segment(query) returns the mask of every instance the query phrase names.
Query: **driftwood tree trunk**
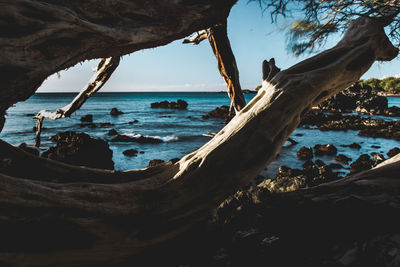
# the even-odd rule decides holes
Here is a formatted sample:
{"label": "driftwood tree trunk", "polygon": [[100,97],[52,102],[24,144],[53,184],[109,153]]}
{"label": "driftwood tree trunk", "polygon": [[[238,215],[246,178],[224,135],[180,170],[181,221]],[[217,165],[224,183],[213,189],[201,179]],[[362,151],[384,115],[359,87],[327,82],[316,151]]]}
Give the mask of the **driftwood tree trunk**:
{"label": "driftwood tree trunk", "polygon": [[117,57],[143,49],[164,45],[178,39],[226,20],[232,6],[238,0],[221,0],[217,1],[207,0],[182,1],[168,0],[136,1],[114,0],[91,0],[83,1],[77,0],[63,1],[45,0],[41,1],[27,0],[6,0],[0,2],[1,29],[0,38],[0,69],[1,77],[0,100],[0,130],[3,126],[5,111],[12,105],[31,96],[46,78],[52,74],[65,69],[85,60],[97,58]]}
{"label": "driftwood tree trunk", "polygon": [[[263,81],[263,87],[248,105],[237,114],[215,137],[202,147],[173,164],[169,163],[160,167],[126,172],[105,171],[72,167],[49,160],[39,159],[6,144],[0,145],[6,167],[13,165],[13,158],[27,158],[24,170],[9,168],[8,174],[0,174],[0,205],[1,209],[0,224],[0,261],[11,264],[28,265],[70,266],[76,264],[86,265],[103,263],[114,264],[138,255],[145,249],[175,237],[195,224],[206,219],[217,205],[228,195],[249,182],[273,160],[285,141],[299,124],[301,115],[326,98],[344,89],[359,79],[375,60],[391,60],[397,55],[397,51],[388,40],[379,21],[362,18],[353,22],[343,39],[333,48],[302,62]],[[69,177],[80,177],[86,182],[62,183],[48,182],[52,180],[65,180]],[[390,165],[388,175],[397,175],[398,164]],[[387,186],[387,179],[381,180],[375,179],[376,186]],[[333,183],[323,194],[334,194],[336,188]],[[368,172],[362,177],[368,182],[367,178],[380,173]],[[105,177],[116,183],[107,185],[101,182]],[[40,181],[35,177],[39,172],[48,181]],[[264,72],[263,77],[271,77]]]}

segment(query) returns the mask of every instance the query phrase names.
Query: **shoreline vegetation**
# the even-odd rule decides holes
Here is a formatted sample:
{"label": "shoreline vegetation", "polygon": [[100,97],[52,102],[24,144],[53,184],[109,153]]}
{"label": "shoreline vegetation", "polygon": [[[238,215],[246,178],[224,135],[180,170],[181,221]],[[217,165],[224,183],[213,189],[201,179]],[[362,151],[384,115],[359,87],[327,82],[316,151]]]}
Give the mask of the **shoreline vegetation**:
{"label": "shoreline vegetation", "polygon": [[[388,77],[386,78],[379,79],[375,78],[371,78],[366,80],[361,80],[356,83],[360,84],[362,86],[367,85],[371,88],[374,93],[381,96],[392,97],[400,97],[400,78],[394,77]],[[245,90],[248,91],[243,93],[254,93],[260,89],[262,85],[258,85],[254,90]]]}

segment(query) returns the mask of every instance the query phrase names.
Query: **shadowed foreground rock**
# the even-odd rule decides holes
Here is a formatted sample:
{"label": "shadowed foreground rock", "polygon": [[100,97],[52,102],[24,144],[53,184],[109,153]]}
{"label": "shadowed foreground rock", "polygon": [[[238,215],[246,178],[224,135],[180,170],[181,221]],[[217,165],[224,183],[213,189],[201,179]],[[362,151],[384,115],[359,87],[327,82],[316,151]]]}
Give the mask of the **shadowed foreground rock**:
{"label": "shadowed foreground rock", "polygon": [[[400,178],[393,178],[389,167],[384,171],[376,169],[343,179],[306,189],[299,189],[298,185],[304,184],[299,177],[293,177],[290,191],[287,184],[276,184],[272,191],[264,182],[259,186],[241,190],[226,199],[218,208],[212,221],[206,225],[197,226],[194,230],[171,243],[152,251],[165,260],[165,264],[176,266],[272,266],[277,267],[300,266],[317,267],[326,266],[357,267],[374,266],[400,267],[400,230],[398,226],[400,219],[398,215],[400,207],[397,195],[400,194]],[[147,264],[157,264],[152,254],[147,254],[137,260]],[[382,197],[367,197],[372,189],[377,195],[390,194]],[[366,182],[362,178],[367,176],[372,178]],[[334,196],[329,194],[333,187],[335,188]],[[376,186],[383,183],[387,184],[387,187]],[[386,201],[395,201],[390,205],[386,205]],[[390,185],[397,185],[390,190]],[[373,172],[372,177],[366,174]]]}
{"label": "shadowed foreground rock", "polygon": [[63,132],[51,137],[51,141],[56,142],[56,146],[49,149],[41,154],[42,157],[49,158],[74,165],[92,167],[92,168],[109,169],[114,169],[114,163],[112,159],[113,152],[109,147],[108,143],[100,139],[95,139],[84,133]]}

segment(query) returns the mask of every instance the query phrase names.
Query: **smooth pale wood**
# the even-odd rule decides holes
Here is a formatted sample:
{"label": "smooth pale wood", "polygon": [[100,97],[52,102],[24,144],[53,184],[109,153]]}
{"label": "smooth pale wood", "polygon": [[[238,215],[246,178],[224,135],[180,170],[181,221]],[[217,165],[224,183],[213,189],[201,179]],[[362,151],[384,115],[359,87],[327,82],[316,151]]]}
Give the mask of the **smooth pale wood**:
{"label": "smooth pale wood", "polygon": [[96,71],[88,83],[70,103],[54,112],[46,110],[41,111],[34,117],[38,119],[41,118],[45,118],[55,120],[62,118],[69,117],[85,103],[87,99],[95,93],[99,91],[104,85],[118,66],[120,61],[119,57],[110,57],[101,60],[97,67]]}
{"label": "smooth pale wood", "polygon": [[40,136],[42,129],[44,118],[53,120],[57,120],[63,118],[69,117],[85,103],[87,99],[100,90],[108,80],[118,66],[120,61],[120,57],[108,57],[110,58],[105,58],[100,61],[94,74],[88,83],[72,101],[67,105],[53,112],[46,110],[42,110],[34,117],[37,119],[36,130],[36,141],[35,146],[38,147],[40,146]]}
{"label": "smooth pale wood", "polygon": [[[133,176],[141,175],[141,179],[112,184],[87,183],[59,183],[31,180],[12,173],[0,174],[0,205],[2,212],[0,220],[3,235],[0,241],[0,262],[21,265],[68,266],[76,264],[88,265],[117,263],[139,254],[145,249],[175,237],[199,222],[206,220],[217,205],[227,196],[249,182],[273,160],[285,141],[298,125],[302,114],[326,98],[344,89],[359,79],[375,60],[389,60],[397,56],[397,50],[390,44],[381,25],[376,21],[362,18],[353,22],[345,36],[335,47],[276,74],[270,81],[264,80],[262,88],[249,104],[243,109],[212,139],[202,147],[173,164],[163,166],[158,173],[150,173],[149,169],[134,171]],[[400,168],[398,162],[381,169],[375,169],[358,176],[358,183],[374,178],[374,186],[387,188],[393,179],[397,177]],[[62,176],[62,166],[45,159],[40,163],[47,175]],[[89,176],[97,171],[86,168],[73,169],[76,175]],[[334,196],[337,186],[333,182],[323,193],[323,197]],[[383,174],[391,178],[381,180],[375,176]],[[13,147],[10,152],[22,155],[19,149]],[[25,235],[23,229],[28,229],[35,236]],[[108,178],[119,175],[110,172]],[[55,236],[54,240],[44,237]],[[339,181],[338,186],[347,182]],[[398,187],[397,182],[392,185]],[[305,190],[301,194],[309,193]]]}

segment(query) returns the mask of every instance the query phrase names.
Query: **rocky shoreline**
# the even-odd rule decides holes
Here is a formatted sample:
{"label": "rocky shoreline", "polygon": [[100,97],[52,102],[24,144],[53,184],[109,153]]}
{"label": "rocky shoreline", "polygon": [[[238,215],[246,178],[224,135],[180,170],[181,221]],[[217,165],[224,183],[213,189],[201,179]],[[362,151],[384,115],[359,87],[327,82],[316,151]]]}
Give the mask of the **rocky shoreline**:
{"label": "rocky shoreline", "polygon": [[[370,225],[365,216],[369,210],[357,219],[357,215],[340,209],[348,204],[317,204],[301,198],[296,198],[296,192],[303,189],[315,187],[329,182],[346,179],[344,170],[353,174],[372,168],[386,159],[400,154],[400,147],[395,147],[384,153],[361,154],[356,158],[351,158],[344,154],[338,152],[338,148],[331,144],[317,144],[311,147],[304,143],[294,156],[303,162],[301,169],[281,165],[274,179],[259,178],[257,185],[250,185],[230,196],[216,209],[215,215],[207,225],[201,224],[179,239],[160,247],[160,255],[166,256],[166,264],[189,266],[261,266],[267,264],[273,266],[348,266],[367,266],[366,258],[378,264],[372,266],[391,266],[396,260],[391,251],[400,246],[400,238],[382,234],[371,237],[357,238],[357,226],[348,225],[349,239],[342,237],[345,231],[325,230],[334,228],[348,218],[361,224]],[[392,118],[400,116],[399,108],[388,107],[385,100],[368,89],[358,85],[328,100],[303,116],[300,127],[317,129],[321,131],[359,131],[358,136],[400,140],[400,121],[372,118],[371,115],[379,115]],[[113,169],[112,152],[109,148],[107,141],[92,138],[85,134],[66,132],[52,137],[56,145],[41,155],[43,156],[78,165]],[[108,134],[110,142],[162,143],[150,137],[121,135],[112,128]],[[230,121],[229,106],[222,106],[204,115],[203,119],[215,118]],[[109,128],[112,124],[94,124],[90,115],[82,117],[82,126],[93,125],[100,127]],[[122,153],[127,157],[134,157],[143,152],[136,149],[128,149]],[[160,102],[164,108],[184,109],[188,106],[184,104],[179,105]],[[362,144],[349,142],[340,146],[360,150]],[[148,167],[164,164],[164,160],[154,159],[149,162]],[[97,165],[80,160],[79,153],[94,160]],[[36,155],[39,151],[22,144],[21,148]],[[322,155],[335,161],[328,164],[316,157]],[[142,259],[151,265],[153,258],[148,255],[144,254]],[[88,146],[96,146],[92,155],[85,154]],[[7,164],[0,165],[2,172],[7,173]],[[291,208],[300,204],[302,213]],[[291,198],[281,197],[282,193],[291,194]],[[360,209],[363,210],[363,203],[360,199]],[[177,256],[172,250],[181,252]],[[350,202],[359,200],[348,198]],[[178,158],[170,160],[175,163]],[[78,159],[71,162],[70,158]]]}

